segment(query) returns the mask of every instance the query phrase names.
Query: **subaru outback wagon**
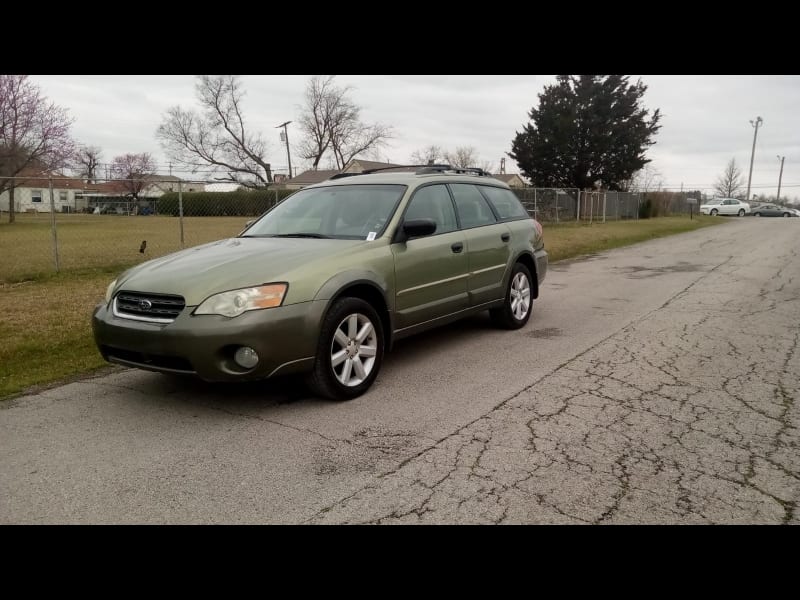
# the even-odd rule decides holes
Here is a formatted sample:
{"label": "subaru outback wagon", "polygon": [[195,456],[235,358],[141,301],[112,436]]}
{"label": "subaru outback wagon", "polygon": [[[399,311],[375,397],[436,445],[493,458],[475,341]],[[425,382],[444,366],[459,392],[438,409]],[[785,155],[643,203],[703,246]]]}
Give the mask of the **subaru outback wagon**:
{"label": "subaru outback wagon", "polygon": [[105,300],[94,309],[92,324],[97,347],[106,361],[152,371],[194,375],[206,381],[239,381],[306,371],[311,390],[330,399],[349,399],[364,393],[376,379],[384,354],[399,339],[487,309],[496,325],[510,330],[525,326],[549,265],[540,224],[531,217],[508,186],[479,170],[456,169],[446,166],[428,166],[411,172],[375,172],[334,178],[298,191],[262,215],[236,237],[191,248],[140,264],[122,274],[108,286]]}

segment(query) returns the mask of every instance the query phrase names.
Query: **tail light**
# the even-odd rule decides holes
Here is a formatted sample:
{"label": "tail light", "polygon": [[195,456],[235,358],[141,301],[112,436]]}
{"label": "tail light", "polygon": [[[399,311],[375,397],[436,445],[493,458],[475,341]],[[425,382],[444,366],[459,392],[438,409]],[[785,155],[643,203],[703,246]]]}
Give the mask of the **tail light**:
{"label": "tail light", "polygon": [[534,226],[536,231],[539,238],[539,239],[543,239],[543,228],[541,224],[535,219],[533,219]]}

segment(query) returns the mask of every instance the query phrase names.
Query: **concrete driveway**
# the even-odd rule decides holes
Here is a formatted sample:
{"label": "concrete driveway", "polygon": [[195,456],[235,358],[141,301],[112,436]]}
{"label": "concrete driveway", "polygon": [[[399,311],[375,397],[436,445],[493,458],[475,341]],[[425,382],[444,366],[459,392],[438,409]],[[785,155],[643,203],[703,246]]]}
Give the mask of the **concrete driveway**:
{"label": "concrete driveway", "polygon": [[792,219],[733,219],[730,223],[551,266],[529,325],[515,333],[494,330],[482,315],[398,343],[370,393],[350,402],[335,403],[308,398],[294,380],[238,385],[216,385],[127,369],[0,403],[0,523],[797,523],[800,492],[800,410],[796,401],[800,388],[800,224]]}

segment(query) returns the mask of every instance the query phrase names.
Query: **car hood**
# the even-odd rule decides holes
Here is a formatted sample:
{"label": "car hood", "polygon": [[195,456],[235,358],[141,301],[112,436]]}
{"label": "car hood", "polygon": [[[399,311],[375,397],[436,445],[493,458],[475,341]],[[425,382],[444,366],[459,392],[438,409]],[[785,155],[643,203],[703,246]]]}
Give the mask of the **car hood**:
{"label": "car hood", "polygon": [[364,244],[364,240],[357,240],[294,238],[231,238],[183,250],[142,264],[126,272],[119,278],[115,291],[123,289],[131,291],[182,295],[189,306],[198,304],[211,295],[228,290],[274,282],[288,281],[292,271],[314,261],[345,253],[355,245]]}

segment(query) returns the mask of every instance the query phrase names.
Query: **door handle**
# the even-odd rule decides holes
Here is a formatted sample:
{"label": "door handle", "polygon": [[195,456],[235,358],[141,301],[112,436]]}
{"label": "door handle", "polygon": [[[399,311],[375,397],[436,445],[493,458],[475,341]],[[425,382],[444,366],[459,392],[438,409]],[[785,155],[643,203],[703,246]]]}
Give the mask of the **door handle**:
{"label": "door handle", "polygon": [[451,246],[451,250],[455,253],[460,253],[463,249],[463,243],[461,242],[456,242],[458,243],[453,243]]}
{"label": "door handle", "polygon": [[501,236],[501,240],[504,242],[508,242],[510,239],[510,234],[508,233],[503,233]]}

